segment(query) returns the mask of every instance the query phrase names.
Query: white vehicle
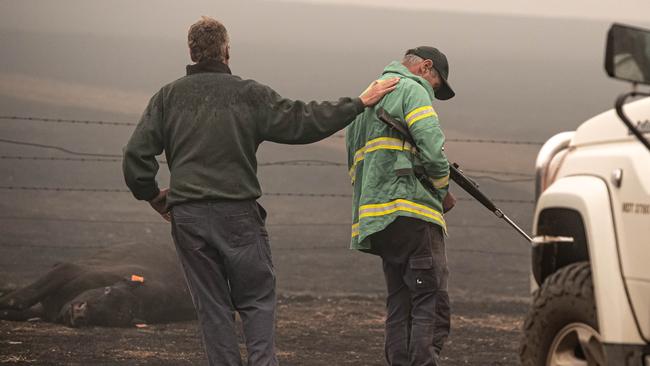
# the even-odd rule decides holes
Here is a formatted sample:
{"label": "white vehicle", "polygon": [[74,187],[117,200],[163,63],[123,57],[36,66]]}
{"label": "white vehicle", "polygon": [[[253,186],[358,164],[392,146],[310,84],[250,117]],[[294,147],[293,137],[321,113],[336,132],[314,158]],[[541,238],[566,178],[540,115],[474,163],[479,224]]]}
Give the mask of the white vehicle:
{"label": "white vehicle", "polygon": [[[537,201],[533,225],[535,246],[532,252],[533,298],[524,326],[520,357],[523,366],[567,366],[571,365],[650,366],[650,141],[650,94],[636,91],[637,84],[650,84],[650,31],[616,24],[609,30],[605,66],[610,77],[633,82],[633,91],[619,97],[615,108],[585,121],[575,132],[564,132],[553,137],[542,147],[537,159]],[[640,96],[645,98],[623,105],[627,98]]]}

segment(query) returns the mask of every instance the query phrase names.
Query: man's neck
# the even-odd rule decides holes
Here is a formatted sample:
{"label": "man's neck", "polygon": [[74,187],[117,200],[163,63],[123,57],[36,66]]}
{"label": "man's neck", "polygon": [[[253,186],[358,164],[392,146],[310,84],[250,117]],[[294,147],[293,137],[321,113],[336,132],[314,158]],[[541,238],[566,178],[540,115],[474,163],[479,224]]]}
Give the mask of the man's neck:
{"label": "man's neck", "polygon": [[207,73],[211,72],[216,73],[224,73],[231,74],[231,71],[227,63],[224,63],[218,60],[205,60],[199,62],[192,65],[187,65],[186,69],[187,71],[187,75],[190,75],[198,73]]}

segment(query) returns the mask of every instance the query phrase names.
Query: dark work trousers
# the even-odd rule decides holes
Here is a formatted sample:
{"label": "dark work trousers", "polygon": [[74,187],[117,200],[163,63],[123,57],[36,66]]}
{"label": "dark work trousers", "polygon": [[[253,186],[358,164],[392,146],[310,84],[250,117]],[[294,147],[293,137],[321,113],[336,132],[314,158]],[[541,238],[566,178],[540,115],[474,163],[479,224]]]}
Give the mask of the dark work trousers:
{"label": "dark work trousers", "polygon": [[383,230],[371,236],[373,252],[381,256],[387,289],[385,336],[385,354],[388,364],[392,366],[422,366],[439,365],[438,356],[450,331],[450,312],[448,292],[448,271],[444,239],[441,227],[437,225],[409,217],[399,217]]}
{"label": "dark work trousers", "polygon": [[241,316],[248,355],[248,366],[266,366],[278,364],[275,352],[275,338],[274,334],[276,306],[275,278],[268,237],[264,224],[266,214],[263,208],[254,201],[202,201],[177,205],[172,208],[172,234],[197,314],[209,365],[220,366],[242,365],[238,344],[235,322],[235,311]]}

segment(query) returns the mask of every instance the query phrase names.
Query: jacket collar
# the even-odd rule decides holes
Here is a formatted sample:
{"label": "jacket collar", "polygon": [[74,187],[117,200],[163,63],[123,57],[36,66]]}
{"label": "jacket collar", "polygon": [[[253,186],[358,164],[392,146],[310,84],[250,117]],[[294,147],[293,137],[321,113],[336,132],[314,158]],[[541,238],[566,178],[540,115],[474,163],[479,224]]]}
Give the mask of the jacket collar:
{"label": "jacket collar", "polygon": [[433,101],[434,95],[434,91],[430,83],[423,78],[412,73],[403,65],[399,61],[394,61],[387,65],[382,74],[394,73],[413,80],[419,84],[424,87],[428,94]]}
{"label": "jacket collar", "polygon": [[193,74],[210,72],[217,73],[224,73],[231,74],[231,71],[227,65],[219,61],[215,60],[208,60],[201,62],[186,66],[187,75],[191,75]]}

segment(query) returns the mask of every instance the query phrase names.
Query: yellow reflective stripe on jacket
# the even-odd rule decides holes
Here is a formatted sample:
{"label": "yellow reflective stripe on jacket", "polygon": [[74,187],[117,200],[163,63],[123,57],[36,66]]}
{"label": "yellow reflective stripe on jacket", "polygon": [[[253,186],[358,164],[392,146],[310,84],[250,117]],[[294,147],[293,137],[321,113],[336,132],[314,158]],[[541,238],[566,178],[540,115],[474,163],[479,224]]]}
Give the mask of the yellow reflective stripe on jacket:
{"label": "yellow reflective stripe on jacket", "polygon": [[354,237],[358,236],[359,234],[359,223],[356,223],[352,225],[352,231],[351,236]]}
{"label": "yellow reflective stripe on jacket", "polygon": [[436,189],[437,187],[438,189],[443,188],[449,184],[449,175],[446,176],[438,179],[430,178],[430,180]]}
{"label": "yellow reflective stripe on jacket", "polygon": [[352,166],[349,171],[349,174],[353,183],[356,175],[356,170],[358,163],[365,159],[365,154],[371,152],[383,149],[392,150],[409,151],[413,150],[410,144],[400,139],[388,137],[380,137],[369,141],[361,148],[355,152]]}
{"label": "yellow reflective stripe on jacket", "polygon": [[399,211],[409,212],[429,218],[441,224],[444,228],[446,227],[445,222],[441,213],[429,207],[403,199],[398,199],[387,203],[363,205],[359,207],[359,219],[367,217],[374,217],[386,215]]}
{"label": "yellow reflective stripe on jacket", "polygon": [[437,117],[437,113],[435,111],[432,106],[426,106],[420,107],[415,109],[407,114],[405,118],[408,127],[410,127],[416,122],[420,120],[428,117],[433,116]]}

